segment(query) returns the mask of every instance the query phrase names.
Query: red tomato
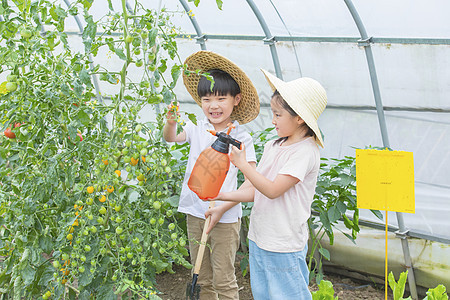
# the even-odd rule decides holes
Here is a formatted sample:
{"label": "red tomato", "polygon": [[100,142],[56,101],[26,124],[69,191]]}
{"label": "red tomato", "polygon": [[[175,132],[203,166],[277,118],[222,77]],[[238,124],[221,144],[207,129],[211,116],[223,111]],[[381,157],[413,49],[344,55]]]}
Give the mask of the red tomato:
{"label": "red tomato", "polygon": [[16,136],[14,132],[12,132],[10,127],[9,127],[4,131],[4,135],[9,138],[12,139],[16,138]]}

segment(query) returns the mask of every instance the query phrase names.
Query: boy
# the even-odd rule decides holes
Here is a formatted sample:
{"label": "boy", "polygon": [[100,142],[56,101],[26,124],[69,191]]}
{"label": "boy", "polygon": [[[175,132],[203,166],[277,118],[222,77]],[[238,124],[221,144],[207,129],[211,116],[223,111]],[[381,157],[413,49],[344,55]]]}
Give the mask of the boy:
{"label": "boy", "polygon": [[[176,134],[176,120],[172,114],[168,113],[163,135],[167,142],[190,142],[190,151],[181,193],[178,210],[187,215],[187,224],[191,261],[195,262],[205,220],[205,214],[208,209],[208,203],[203,202],[195,193],[188,188],[187,184],[194,165],[201,152],[212,144],[216,138],[209,133],[207,129],[214,130],[219,132],[227,130],[227,124],[232,122],[235,127],[230,133],[232,137],[244,143],[247,155],[246,159],[252,166],[256,168],[256,158],[252,138],[240,125],[251,121],[259,114],[259,99],[255,88],[250,80],[240,68],[226,58],[209,51],[200,51],[188,57],[185,62],[189,70],[207,72],[214,78],[214,85],[211,90],[211,81],[205,77],[194,74],[187,75],[183,74],[184,84],[193,98],[202,108],[205,118],[197,121],[197,126],[190,122],[185,125],[181,133]],[[208,229],[209,234],[207,244],[211,247],[211,251],[205,251],[200,269],[198,282],[201,287],[200,298],[205,300],[218,299],[239,299],[238,290],[234,266],[236,252],[239,246],[239,238],[240,220],[242,213],[240,204],[228,202],[217,201],[215,207],[209,211],[211,215],[211,224]],[[221,190],[221,192],[237,190],[237,167],[231,165]]]}

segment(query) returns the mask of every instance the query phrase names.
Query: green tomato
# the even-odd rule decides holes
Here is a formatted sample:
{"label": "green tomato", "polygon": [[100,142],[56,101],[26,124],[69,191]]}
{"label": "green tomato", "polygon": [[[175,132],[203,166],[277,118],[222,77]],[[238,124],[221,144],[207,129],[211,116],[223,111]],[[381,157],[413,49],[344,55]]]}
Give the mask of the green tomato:
{"label": "green tomato", "polygon": [[80,273],[84,273],[85,271],[85,267],[84,266],[80,266],[78,269]]}
{"label": "green tomato", "polygon": [[131,252],[129,252],[128,251],[127,256],[129,259],[133,258],[133,253]]}
{"label": "green tomato", "polygon": [[120,212],[121,208],[121,205],[116,205],[114,208],[116,212]]}
{"label": "green tomato", "polygon": [[8,74],[10,75],[7,75],[7,81],[10,82],[15,82],[17,79],[17,75],[12,74]]}
{"label": "green tomato", "polygon": [[17,83],[15,82],[7,82],[5,88],[6,86],[6,88],[9,92],[13,92],[17,90]]}
{"label": "green tomato", "polygon": [[127,35],[125,39],[125,42],[129,44],[130,43],[132,42],[134,38],[133,37],[132,35]]}
{"label": "green tomato", "polygon": [[69,259],[69,255],[67,253],[63,253],[61,256],[64,261],[67,261]]}
{"label": "green tomato", "polygon": [[148,152],[149,151],[145,148],[144,148],[141,150],[140,151],[141,156],[146,156]]}
{"label": "green tomato", "polygon": [[156,224],[156,219],[155,218],[151,218],[150,220],[150,224],[152,225]]}
{"label": "green tomato", "polygon": [[157,242],[153,242],[155,243],[152,243],[152,248],[155,248],[153,249],[157,248],[158,245]]}
{"label": "green tomato", "polygon": [[164,222],[164,219],[162,217],[160,218],[159,218],[158,222],[161,226]]}
{"label": "green tomato", "polygon": [[97,221],[99,224],[104,224],[104,220],[103,217],[99,217],[98,216]]}
{"label": "green tomato", "polygon": [[137,126],[136,124],[135,130],[136,132],[140,132],[142,129],[142,125],[138,124]]}
{"label": "green tomato", "polygon": [[135,237],[132,241],[132,243],[136,245],[139,244],[140,241],[138,237]]}
{"label": "green tomato", "polygon": [[91,226],[90,231],[95,234],[97,232],[97,228],[95,226]]}
{"label": "green tomato", "polygon": [[84,262],[86,261],[86,257],[83,255],[81,255],[80,259],[83,263]]}
{"label": "green tomato", "polygon": [[21,36],[27,39],[31,37],[32,35],[32,34],[31,30],[27,29],[28,28],[23,28],[20,32]]}
{"label": "green tomato", "polygon": [[153,201],[153,205],[154,209],[159,210],[161,207],[161,203],[159,201],[155,201],[154,203]]}
{"label": "green tomato", "polygon": [[89,252],[91,251],[91,247],[89,245],[85,245],[84,250],[84,251]]}
{"label": "green tomato", "polygon": [[59,262],[60,261],[54,260],[56,261],[52,261],[54,262],[52,263],[54,268],[57,269],[59,269],[61,265]]}
{"label": "green tomato", "polygon": [[170,223],[168,226],[169,231],[170,230],[174,230],[175,228],[176,227],[174,223]]}
{"label": "green tomato", "polygon": [[174,240],[178,239],[177,238],[177,234],[176,233],[172,233],[171,235],[171,239]]}
{"label": "green tomato", "polygon": [[123,230],[123,228],[119,226],[120,227],[117,227],[115,231],[117,232],[115,233],[119,235],[122,234]]}
{"label": "green tomato", "polygon": [[102,214],[106,214],[106,209],[103,205],[99,210],[99,213]]}
{"label": "green tomato", "polygon": [[144,60],[140,59],[138,60],[137,60],[135,64],[137,68],[138,67],[142,67],[143,63],[143,61]]}

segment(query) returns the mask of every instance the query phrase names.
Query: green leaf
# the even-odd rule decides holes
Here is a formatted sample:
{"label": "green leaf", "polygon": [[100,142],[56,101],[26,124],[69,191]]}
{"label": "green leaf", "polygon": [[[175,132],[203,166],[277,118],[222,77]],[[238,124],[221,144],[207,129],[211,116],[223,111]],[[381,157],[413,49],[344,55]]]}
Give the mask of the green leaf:
{"label": "green leaf", "polygon": [[176,83],[176,82],[178,79],[181,73],[181,66],[179,65],[174,65],[171,69],[171,73],[173,81]]}
{"label": "green leaf", "polygon": [[341,217],[341,213],[339,211],[336,206],[331,206],[333,207],[330,207],[327,213],[329,222],[332,223],[336,222]]}
{"label": "green leaf", "polygon": [[91,120],[90,119],[89,115],[85,112],[82,110],[80,110],[77,115],[79,120],[84,126],[88,126],[89,125]]}
{"label": "green leaf", "polygon": [[426,293],[427,296],[422,300],[447,300],[449,299],[447,294],[446,293],[446,288],[444,285],[440,284],[435,288],[430,288]]}
{"label": "green leaf", "polygon": [[86,10],[89,10],[91,8],[93,1],[94,0],[85,0],[81,1],[81,2]]}
{"label": "green leaf", "polygon": [[219,10],[222,10],[223,2],[222,0],[216,0],[217,8],[218,6]]}
{"label": "green leaf", "polygon": [[48,254],[53,250],[53,246],[52,239],[50,236],[44,235],[39,238],[39,245],[44,252]]}
{"label": "green leaf", "polygon": [[86,86],[91,87],[92,87],[91,78],[87,70],[83,68],[80,73],[80,78],[81,82],[85,84]]}
{"label": "green leaf", "polygon": [[121,49],[115,48],[114,51],[119,58],[123,60],[126,60],[127,59],[125,53],[124,55],[124,51]]}
{"label": "green leaf", "polygon": [[196,125],[197,125],[197,119],[195,115],[196,114],[188,113],[187,114],[187,115],[190,121]]}
{"label": "green leaf", "polygon": [[328,250],[324,248],[320,247],[322,248],[318,248],[320,249],[318,250],[320,254],[328,260],[330,260],[330,254]]}

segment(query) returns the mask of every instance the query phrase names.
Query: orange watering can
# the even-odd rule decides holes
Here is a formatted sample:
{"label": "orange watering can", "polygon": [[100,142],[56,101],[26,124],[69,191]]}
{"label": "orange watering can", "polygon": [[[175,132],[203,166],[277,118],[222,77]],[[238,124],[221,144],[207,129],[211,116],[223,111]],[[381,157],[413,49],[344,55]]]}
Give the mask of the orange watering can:
{"label": "orange watering can", "polygon": [[217,196],[221,188],[229,169],[230,164],[230,160],[228,155],[229,151],[229,145],[231,144],[241,149],[241,142],[231,137],[229,134],[232,128],[234,128],[233,124],[228,124],[228,129],[227,133],[208,130],[209,132],[217,137],[216,141],[199,155],[189,179],[188,186],[191,190],[197,194],[199,198],[203,200],[213,198]]}

